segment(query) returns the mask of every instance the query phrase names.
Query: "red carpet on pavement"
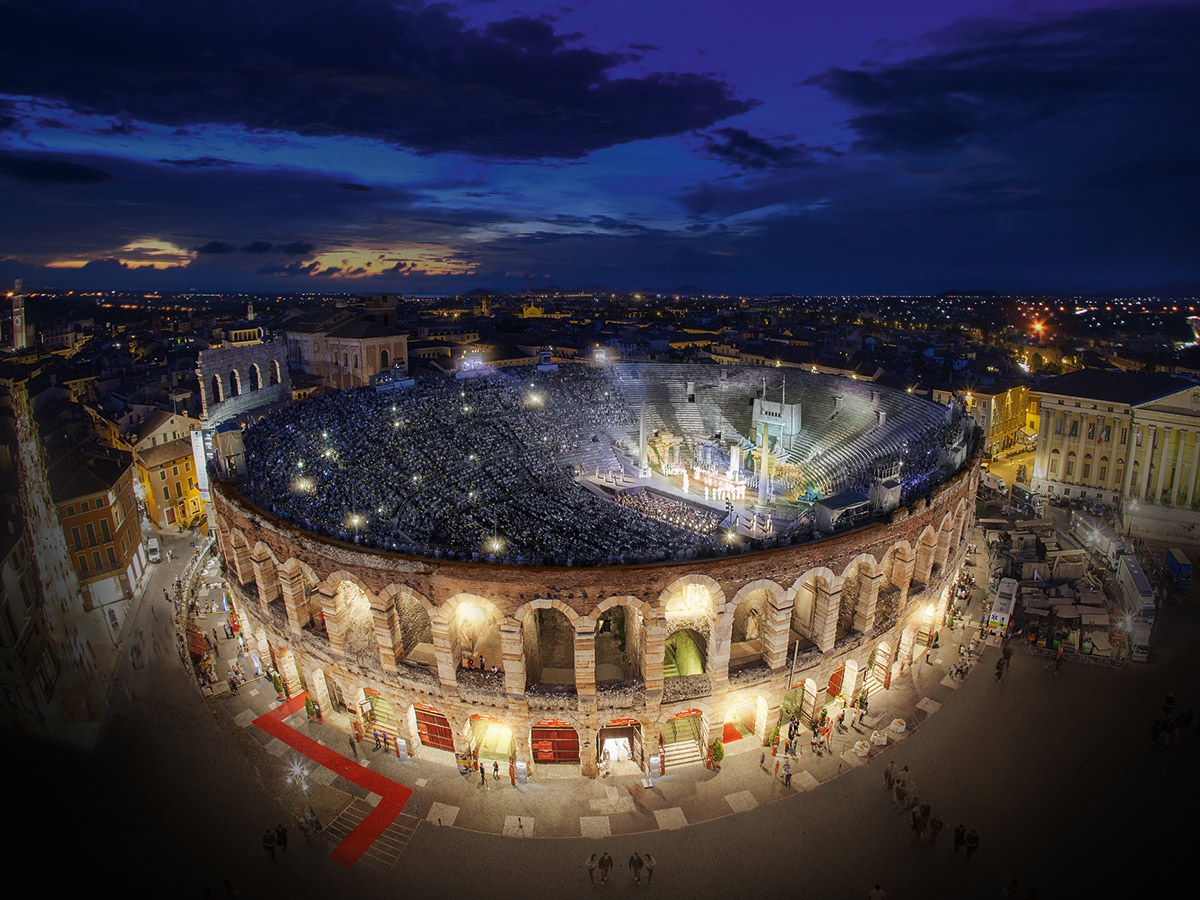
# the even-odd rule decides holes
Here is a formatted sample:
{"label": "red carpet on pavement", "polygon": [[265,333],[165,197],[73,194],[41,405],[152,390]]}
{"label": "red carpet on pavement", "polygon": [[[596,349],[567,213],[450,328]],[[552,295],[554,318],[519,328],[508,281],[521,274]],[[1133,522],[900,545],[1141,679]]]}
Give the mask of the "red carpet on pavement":
{"label": "red carpet on pavement", "polygon": [[730,742],[742,739],[742,735],[732,723],[726,722],[723,729],[722,742],[726,744]]}
{"label": "red carpet on pavement", "polygon": [[290,727],[283,720],[303,708],[307,694],[303,692],[273,710],[255,719],[253,724],[267,733],[285,743],[314,762],[331,770],[363,788],[383,797],[375,808],[333,851],[332,858],[348,868],[353,866],[363,854],[391,823],[403,808],[412,794],[412,790],[362,766]]}

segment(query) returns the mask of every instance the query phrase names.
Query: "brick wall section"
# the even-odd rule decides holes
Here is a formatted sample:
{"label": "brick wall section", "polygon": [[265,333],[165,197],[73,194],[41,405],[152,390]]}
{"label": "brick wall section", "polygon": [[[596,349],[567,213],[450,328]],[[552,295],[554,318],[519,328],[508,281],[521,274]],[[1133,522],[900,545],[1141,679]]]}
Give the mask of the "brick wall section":
{"label": "brick wall section", "polygon": [[[294,653],[295,665],[318,696],[327,695],[316,673],[336,678],[353,709],[353,692],[369,686],[391,702],[411,750],[420,744],[405,713],[413,702],[433,703],[449,717],[461,753],[469,749],[468,719],[473,712],[497,716],[514,728],[518,757],[530,760],[529,726],[552,716],[566,720],[594,742],[596,730],[610,719],[626,716],[640,720],[647,749],[656,746],[660,726],[676,711],[693,708],[705,714],[709,738],[719,736],[725,715],[741,703],[757,699],[767,718],[755,730],[769,732],[791,687],[801,686],[806,714],[820,710],[829,676],[845,663],[851,679],[866,666],[877,645],[887,656],[877,660],[876,671],[900,671],[911,662],[918,626],[930,605],[941,615],[963,558],[961,544],[974,516],[973,467],[956,475],[930,498],[893,512],[888,521],[814,543],[717,559],[655,565],[567,568],[492,565],[416,558],[370,550],[303,532],[242,500],[232,486],[218,482],[212,489],[219,544],[230,570],[241,569],[249,578],[235,597],[294,597],[294,579],[281,590],[256,588],[255,579],[306,565],[318,581],[329,632],[324,643],[307,630],[302,636],[259,615],[256,602],[244,603],[261,648]],[[667,601],[689,583],[706,587],[713,599],[707,616],[709,695],[678,701],[664,699],[663,642],[696,615],[666,613]],[[532,608],[551,604],[565,614],[573,628],[577,697],[551,700],[526,696],[526,661],[536,668],[540,654],[527,643]],[[463,601],[487,607],[501,638],[504,674],[490,696],[465,687],[457,679],[453,617]],[[616,602],[626,605],[628,653],[637,654],[644,690],[616,703],[595,696],[595,619]],[[341,653],[342,618],[335,582],[349,576],[368,592],[380,648],[375,675]],[[737,599],[750,598],[757,589],[769,591],[762,628],[765,669],[750,683],[728,676],[729,650]],[[818,583],[812,638],[818,649],[804,653],[790,685],[789,631],[795,586],[805,574],[822,567],[833,571]],[[419,672],[400,664],[414,629],[423,629],[421,612],[428,613],[437,666]],[[880,623],[879,592],[890,584],[900,590],[893,620]],[[853,607],[841,614],[843,573],[859,582],[846,599]],[[856,631],[837,640],[838,617],[851,618]],[[596,773],[592,758],[581,767],[584,774]],[[915,579],[918,567],[928,582]]]}
{"label": "brick wall section", "polygon": [[[201,351],[198,356],[197,372],[205,424],[211,427],[256,408],[289,400],[291,396],[290,376],[288,371],[286,345],[283,341],[269,341],[264,343],[235,347],[220,347]],[[240,382],[240,394],[233,396],[231,385],[231,374],[237,371]],[[214,374],[220,382],[220,397],[214,396],[212,382]],[[261,387],[251,390],[256,365],[261,381]],[[278,368],[279,384],[271,384],[275,364]]]}

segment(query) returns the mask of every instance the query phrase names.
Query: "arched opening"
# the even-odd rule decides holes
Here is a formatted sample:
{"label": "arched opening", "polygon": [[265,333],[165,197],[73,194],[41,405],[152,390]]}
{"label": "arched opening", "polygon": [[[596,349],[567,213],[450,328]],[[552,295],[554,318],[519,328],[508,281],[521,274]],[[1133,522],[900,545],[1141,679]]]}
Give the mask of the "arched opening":
{"label": "arched opening", "polygon": [[507,764],[515,755],[515,742],[512,729],[501,720],[490,715],[472,714],[468,722],[467,731],[473,756],[482,765],[483,760],[495,760]]}
{"label": "arched opening", "polygon": [[278,360],[272,360],[271,362],[269,376],[269,384],[273,386],[279,384],[281,380],[280,367]]}
{"label": "arched opening", "polygon": [[670,771],[681,766],[700,763],[706,758],[707,750],[706,741],[707,729],[702,711],[697,709],[689,709],[675,714],[664,724],[660,731],[660,749],[664,756],[666,769]]}
{"label": "arched opening", "polygon": [[740,601],[735,609],[732,625],[729,666],[730,673],[753,667],[764,662],[764,640],[769,593],[766,589],[758,589],[750,592]]}
{"label": "arched opening", "polygon": [[449,626],[452,659],[456,661],[458,674],[461,678],[464,672],[482,670],[491,675],[491,668],[496,667],[498,674],[503,665],[500,629],[491,612],[491,605],[481,598],[465,599],[457,605],[450,617]]}
{"label": "arched opening", "polygon": [[251,364],[249,371],[249,391],[258,391],[262,386],[261,371],[257,364]]}
{"label": "arched opening", "polygon": [[794,718],[798,725],[811,726],[817,703],[817,685],[815,680],[811,678],[806,678],[797,683],[783,697],[780,707],[780,731],[787,729],[789,722]]}
{"label": "arched opening", "polygon": [[412,733],[421,746],[431,750],[451,753],[455,750],[453,732],[447,717],[434,706],[420,703],[416,703],[410,706],[409,715],[410,733]]}
{"label": "arched opening", "polygon": [[539,722],[531,727],[530,740],[534,761],[539,764],[566,764],[578,766],[580,761],[578,732],[568,723],[559,719],[548,719]]}
{"label": "arched opening", "polygon": [[597,762],[602,772],[606,769],[610,775],[635,775],[645,771],[645,756],[642,725],[638,720],[630,718],[620,718],[611,720],[599,729],[596,742]]}
{"label": "arched opening", "polygon": [[619,603],[607,609],[598,617],[595,635],[595,676],[597,683],[644,679],[642,664],[644,640],[644,622],[638,608]]}
{"label": "arched opening", "polygon": [[687,628],[674,631],[666,640],[664,646],[664,678],[681,677],[703,674],[707,669],[707,644],[704,637],[694,629]]}
{"label": "arched opening", "polygon": [[522,633],[525,655],[526,685],[527,689],[543,686],[553,687],[557,692],[569,689],[573,692],[575,683],[574,627],[569,618],[559,610],[552,607],[533,609],[522,621]]}
{"label": "arched opening", "polygon": [[722,731],[722,742],[727,745],[738,740],[765,739],[767,708],[766,699],[760,695],[736,702],[726,715]]}
{"label": "arched opening", "polygon": [[381,349],[380,354],[380,369],[385,370],[389,367],[390,361],[390,357],[388,351],[385,349]]}
{"label": "arched opening", "polygon": [[222,384],[219,375],[215,374],[211,376],[210,389],[210,402],[214,405],[223,401],[224,399]]}
{"label": "arched opening", "polygon": [[[428,611],[418,600],[407,593],[402,593],[395,599],[395,607],[398,619],[400,644],[398,648],[404,662],[413,665],[432,667],[437,665],[432,641],[432,626]],[[495,662],[499,663],[498,655]]]}
{"label": "arched opening", "polygon": [[351,581],[343,580],[338,585],[334,609],[344,608],[343,620],[342,649],[347,659],[365,666],[373,665],[378,661],[379,653],[374,619],[369,599],[365,591],[357,584]]}
{"label": "arched opening", "polygon": [[871,576],[870,566],[864,559],[858,558],[852,562],[842,574],[842,590],[837,623],[837,639],[841,639],[854,631],[855,613],[862,595],[862,578]]}
{"label": "arched opening", "polygon": [[363,689],[363,697],[359,704],[360,718],[362,722],[364,736],[377,734],[383,739],[383,743],[394,753],[397,745],[396,740],[400,737],[399,724],[392,706],[377,690],[368,687]]}
{"label": "arched opening", "polygon": [[867,669],[863,679],[863,684],[859,691],[859,698],[865,697],[870,700],[877,690],[886,690],[890,685],[890,671],[892,663],[893,648],[889,641],[881,641],[872,651],[868,658]]}
{"label": "arched opening", "polygon": [[236,397],[241,395],[241,382],[239,373],[235,370],[231,370],[229,377],[230,393],[230,397]]}
{"label": "arched opening", "polygon": [[807,573],[794,585],[794,599],[790,623],[789,646],[791,652],[803,652],[817,647],[813,639],[815,614],[820,588],[827,587],[832,574],[826,569]]}
{"label": "arched opening", "polygon": [[336,710],[343,713],[348,713],[349,711],[341,685],[326,672],[323,672],[326,690],[328,694],[331,705]]}

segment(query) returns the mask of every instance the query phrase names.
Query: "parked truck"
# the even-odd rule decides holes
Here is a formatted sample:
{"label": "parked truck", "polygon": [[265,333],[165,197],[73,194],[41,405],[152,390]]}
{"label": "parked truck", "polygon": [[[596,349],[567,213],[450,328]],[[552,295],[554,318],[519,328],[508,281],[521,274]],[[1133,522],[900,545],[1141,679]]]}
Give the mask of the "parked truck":
{"label": "parked truck", "polygon": [[1011,490],[1011,504],[1020,511],[1031,512],[1040,516],[1043,511],[1043,502],[1040,494],[1025,485],[1014,483]]}
{"label": "parked truck", "polygon": [[980,484],[985,487],[1002,494],[1006,492],[1007,488],[1006,480],[1001,476],[995,475],[989,471],[983,470],[980,476]]}
{"label": "parked truck", "polygon": [[1070,531],[1072,536],[1085,548],[1101,557],[1111,569],[1115,569],[1119,559],[1125,548],[1124,537],[1116,534],[1104,521],[1089,513],[1079,510],[1072,510],[1070,520]]}
{"label": "parked truck", "polygon": [[1190,584],[1191,570],[1191,565],[1190,561],[1183,551],[1177,548],[1169,548],[1166,555],[1166,565],[1178,587],[1186,587]]}
{"label": "parked truck", "polygon": [[1129,555],[1123,555],[1118,566],[1117,582],[1118,598],[1124,613],[1127,617],[1152,619],[1156,616],[1157,606],[1155,593],[1137,560]]}

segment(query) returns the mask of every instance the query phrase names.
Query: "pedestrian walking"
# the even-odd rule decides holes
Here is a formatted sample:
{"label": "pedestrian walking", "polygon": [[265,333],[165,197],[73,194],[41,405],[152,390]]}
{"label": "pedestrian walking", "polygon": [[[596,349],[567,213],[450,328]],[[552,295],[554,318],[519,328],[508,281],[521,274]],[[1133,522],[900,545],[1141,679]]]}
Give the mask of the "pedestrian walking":
{"label": "pedestrian walking", "polygon": [[765,750],[760,753],[760,767],[765,771],[766,767],[765,766],[765,761],[766,755]]}
{"label": "pedestrian walking", "polygon": [[792,773],[791,770],[790,763],[785,763],[783,768],[784,770],[784,779],[785,787],[791,788]]}
{"label": "pedestrian walking", "polygon": [[895,779],[896,770],[895,765],[895,761],[891,760],[885,768],[883,772],[884,781],[887,789],[891,790]]}
{"label": "pedestrian walking", "polygon": [[374,731],[373,734],[375,745],[376,751],[382,747],[382,743],[380,735],[378,731]]}
{"label": "pedestrian walking", "polygon": [[497,760],[493,760],[493,776],[494,780],[499,780],[499,764]]}
{"label": "pedestrian walking", "polygon": [[777,758],[774,765],[774,773],[773,777],[778,780],[781,764]]}
{"label": "pedestrian walking", "polygon": [[876,883],[873,888],[869,891],[867,896],[868,900],[885,900],[886,896],[886,892],[881,888],[880,884]]}
{"label": "pedestrian walking", "polygon": [[348,737],[349,745],[355,759],[359,758],[358,757],[356,743],[352,735]]}
{"label": "pedestrian walking", "polygon": [[965,839],[966,857],[969,862],[973,853],[978,850],[980,842],[979,836],[975,830],[971,829],[967,834]]}
{"label": "pedestrian walking", "polygon": [[587,871],[590,884],[595,885],[595,872],[598,862],[598,856],[596,853],[592,853],[585,861],[585,867]]}
{"label": "pedestrian walking", "polygon": [[966,830],[964,825],[961,824],[956,827],[954,833],[953,850],[956,855],[965,844],[966,834]]}
{"label": "pedestrian walking", "polygon": [[275,833],[276,845],[283,851],[286,853],[288,844],[288,833],[286,828],[282,824],[278,824]]}
{"label": "pedestrian walking", "polygon": [[919,842],[922,834],[925,829],[925,824],[918,810],[914,808],[911,814],[911,827],[914,837],[914,842]]}
{"label": "pedestrian walking", "polygon": [[212,633],[214,645],[215,647],[219,641],[219,637],[217,631],[214,626],[212,629]]}
{"label": "pedestrian walking", "polygon": [[944,826],[943,820],[935,813],[929,821],[928,830],[930,841],[933,843]]}
{"label": "pedestrian walking", "polygon": [[1061,643],[1056,653],[1054,665],[1055,667],[1055,677],[1059,674],[1065,660],[1064,646]]}
{"label": "pedestrian walking", "polygon": [[486,769],[483,765],[479,766],[480,780],[481,786],[486,786]]}
{"label": "pedestrian walking", "polygon": [[651,884],[656,862],[655,858],[648,852],[646,852],[643,857],[646,871],[647,885]]}
{"label": "pedestrian walking", "polygon": [[604,851],[598,863],[601,874],[601,884],[606,883],[614,861],[607,851]]}
{"label": "pedestrian walking", "polygon": [[641,856],[635,851],[631,856],[628,864],[633,874],[634,884],[640,884],[643,861]]}
{"label": "pedestrian walking", "polygon": [[275,851],[276,841],[274,833],[268,828],[264,833],[262,840],[262,845],[265,851],[270,854],[272,861],[275,862]]}
{"label": "pedestrian walking", "polygon": [[897,779],[893,781],[893,789],[894,807],[901,812],[906,808],[906,797],[907,799],[906,785],[904,781]]}

